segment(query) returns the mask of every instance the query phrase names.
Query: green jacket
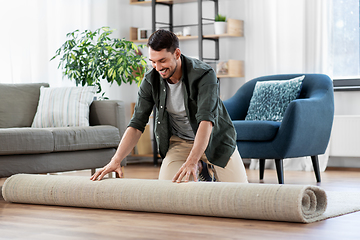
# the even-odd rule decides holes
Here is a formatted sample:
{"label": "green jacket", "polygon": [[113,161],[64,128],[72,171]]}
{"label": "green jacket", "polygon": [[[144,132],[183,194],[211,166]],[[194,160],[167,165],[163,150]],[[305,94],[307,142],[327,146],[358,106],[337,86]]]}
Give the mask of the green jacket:
{"label": "green jacket", "polygon": [[[183,76],[183,82],[185,91],[184,95],[186,112],[195,135],[200,121],[211,121],[213,124],[213,128],[207,148],[205,153],[209,161],[213,164],[224,168],[236,147],[236,134],[235,129],[225,107],[219,97],[219,87],[216,75],[213,69],[208,65],[198,60],[181,55]],[[154,68],[146,73],[139,90],[137,102],[135,108],[134,114],[128,126],[133,127],[143,132],[155,104],[156,107],[156,114],[154,131],[159,151],[161,157],[164,158],[169,148],[169,140],[172,133],[168,114],[166,110],[166,99],[167,93],[166,82]]]}

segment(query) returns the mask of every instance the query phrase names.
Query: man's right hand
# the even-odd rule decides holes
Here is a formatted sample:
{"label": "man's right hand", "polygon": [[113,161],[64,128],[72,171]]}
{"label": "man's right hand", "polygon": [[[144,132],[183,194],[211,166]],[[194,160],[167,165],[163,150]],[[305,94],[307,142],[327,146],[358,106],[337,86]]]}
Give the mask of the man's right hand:
{"label": "man's right hand", "polygon": [[105,175],[112,172],[116,172],[121,179],[123,177],[123,173],[119,162],[117,161],[111,160],[108,164],[99,170],[95,172],[93,176],[91,176],[90,180],[94,181],[98,180],[98,181],[102,180]]}
{"label": "man's right hand", "polygon": [[100,180],[107,174],[111,172],[116,172],[121,179],[123,177],[123,173],[120,164],[123,159],[127,156],[136,145],[142,133],[141,131],[132,127],[128,127],[125,132],[120,142],[116,152],[109,163],[105,166],[96,172],[95,173],[90,179],[90,180],[94,181],[96,180]]}

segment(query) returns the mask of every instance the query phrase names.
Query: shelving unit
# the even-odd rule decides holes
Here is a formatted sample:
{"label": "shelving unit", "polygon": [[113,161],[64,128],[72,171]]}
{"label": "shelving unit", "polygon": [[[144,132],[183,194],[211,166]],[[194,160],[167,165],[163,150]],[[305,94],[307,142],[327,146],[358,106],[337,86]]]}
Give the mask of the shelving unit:
{"label": "shelving unit", "polygon": [[[243,20],[228,19],[228,24],[231,25],[228,29],[228,33],[219,35],[214,34],[208,35],[203,35],[203,30],[204,20],[209,21],[214,21],[214,19],[209,19],[203,18],[202,13],[202,6],[203,0],[156,0],[146,1],[130,0],[130,4],[134,5],[145,6],[151,6],[152,12],[152,32],[156,31],[156,25],[159,24],[166,26],[165,28],[169,28],[172,32],[174,27],[180,27],[173,24],[173,4],[181,4],[193,2],[198,2],[198,23],[189,25],[181,25],[181,27],[188,26],[198,26],[198,36],[179,36],[179,41],[192,40],[198,40],[198,45],[199,59],[204,60],[219,61],[219,38],[239,37],[243,37]],[[156,5],[164,5],[169,7],[169,23],[160,23],[156,21]],[[203,49],[203,41],[211,41],[215,42],[215,58],[204,58]],[[147,39],[139,39],[133,34],[131,34],[130,40],[136,43],[146,43]],[[218,14],[218,0],[210,0],[214,2],[215,8],[214,16]],[[131,28],[130,31],[133,32],[135,28]],[[240,77],[237,74],[236,77]],[[233,76],[229,74],[228,76]],[[235,26],[237,27],[230,27]]]}
{"label": "shelving unit", "polygon": [[[152,33],[157,29],[157,24],[163,26],[171,31],[176,27],[197,26],[198,30],[198,36],[178,36],[180,41],[194,40],[198,40],[198,45],[199,59],[205,61],[219,61],[219,39],[224,38],[243,37],[244,35],[243,29],[244,25],[242,20],[228,19],[228,33],[219,35],[214,34],[208,35],[204,35],[203,32],[204,21],[215,21],[215,19],[211,19],[203,18],[202,11],[202,6],[203,0],[156,0],[146,1],[130,0],[130,4],[140,6],[151,6],[152,14]],[[173,23],[173,4],[179,4],[190,3],[192,2],[197,2],[198,12],[198,20],[197,24],[175,26]],[[244,77],[244,62],[239,60],[228,60],[228,74],[224,75],[217,74],[217,78],[237,78]],[[167,6],[169,10],[169,22],[167,23],[156,21],[156,6],[159,5]],[[213,41],[215,44],[215,58],[204,58],[203,49],[203,41]],[[137,33],[137,28],[131,28],[130,40],[136,43],[146,43],[148,39],[140,39],[140,41],[135,33]],[[156,144],[153,144],[153,153],[154,165],[157,165],[158,154]],[[218,0],[208,0],[214,2],[214,18],[218,13]],[[154,109],[155,114],[156,109]]]}
{"label": "shelving unit", "polygon": [[[204,35],[203,38],[221,38],[238,37],[242,37],[242,35],[229,34],[225,33],[227,34],[215,35],[216,34],[210,35]],[[182,41],[191,40],[195,40],[199,38],[198,36],[178,36],[179,40]],[[130,39],[132,42],[137,43],[146,43],[147,41],[147,39],[140,39],[142,40],[134,39]]]}

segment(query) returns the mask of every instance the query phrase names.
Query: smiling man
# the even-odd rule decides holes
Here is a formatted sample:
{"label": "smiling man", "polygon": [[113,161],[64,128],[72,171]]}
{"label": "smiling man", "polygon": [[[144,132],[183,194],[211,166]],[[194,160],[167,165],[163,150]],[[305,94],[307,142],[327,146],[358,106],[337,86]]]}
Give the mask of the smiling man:
{"label": "smiling man", "polygon": [[198,181],[200,171],[202,177],[209,175],[214,180],[226,182],[248,182],[244,166],[236,146],[236,132],[225,107],[219,97],[217,77],[214,70],[208,65],[196,59],[190,58],[180,53],[178,36],[167,30],[158,30],[151,35],[148,41],[149,53],[149,59],[152,63],[153,69],[147,72],[141,84],[133,116],[115,154],[109,163],[92,176],[90,180],[101,180],[107,173],[115,171],[122,178],[123,174],[120,165],[121,161],[128,155],[135,146],[145,128],[152,110],[155,104],[157,111],[155,122],[155,136],[160,155],[163,159],[159,175],[159,180],[171,180],[178,183],[182,181],[187,182],[191,180]]}

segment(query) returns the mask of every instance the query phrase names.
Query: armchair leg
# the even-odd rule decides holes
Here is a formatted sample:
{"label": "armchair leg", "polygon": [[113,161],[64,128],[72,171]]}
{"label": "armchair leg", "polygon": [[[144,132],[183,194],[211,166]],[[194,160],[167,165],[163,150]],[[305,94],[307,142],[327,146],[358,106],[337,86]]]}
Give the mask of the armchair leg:
{"label": "armchair leg", "polygon": [[283,167],[283,159],[275,159],[276,168],[278,179],[279,184],[283,184],[284,182]]}
{"label": "armchair leg", "polygon": [[315,156],[311,156],[311,160],[312,160],[313,167],[315,174],[317,182],[319,183],[321,182],[320,171],[318,157],[317,155]]}
{"label": "armchair leg", "polygon": [[265,159],[259,159],[259,168],[260,180],[263,180],[265,167]]}

